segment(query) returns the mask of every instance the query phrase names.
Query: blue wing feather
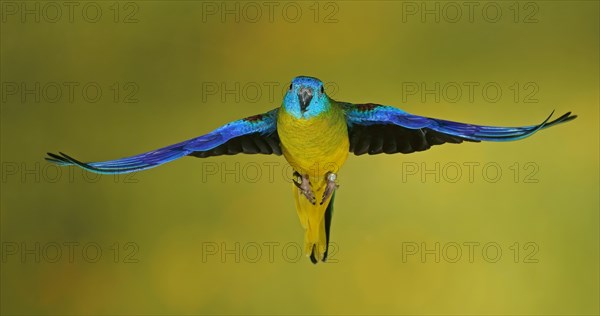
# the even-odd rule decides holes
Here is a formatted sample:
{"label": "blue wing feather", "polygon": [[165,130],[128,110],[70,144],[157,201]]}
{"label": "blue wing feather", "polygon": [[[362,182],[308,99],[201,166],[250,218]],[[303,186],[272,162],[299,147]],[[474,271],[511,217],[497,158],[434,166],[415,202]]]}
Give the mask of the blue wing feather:
{"label": "blue wing feather", "polygon": [[129,157],[113,160],[97,162],[83,163],[63,153],[56,154],[48,153],[50,157],[45,159],[51,162],[64,166],[71,165],[76,165],[91,172],[103,174],[118,174],[134,172],[149,169],[172,161],[188,155],[195,152],[207,151],[224,144],[230,140],[245,135],[258,133],[266,135],[276,131],[277,108],[266,113],[249,117],[226,124],[207,134],[159,149]]}
{"label": "blue wing feather", "polygon": [[354,104],[344,103],[344,105],[348,126],[357,125],[391,124],[410,129],[429,129],[437,132],[470,140],[477,141],[509,141],[518,140],[529,136],[542,129],[572,120],[577,117],[569,112],[550,122],[553,112],[541,124],[528,126],[512,127],[488,126],[463,123],[414,115],[397,108],[382,105],[372,104]]}

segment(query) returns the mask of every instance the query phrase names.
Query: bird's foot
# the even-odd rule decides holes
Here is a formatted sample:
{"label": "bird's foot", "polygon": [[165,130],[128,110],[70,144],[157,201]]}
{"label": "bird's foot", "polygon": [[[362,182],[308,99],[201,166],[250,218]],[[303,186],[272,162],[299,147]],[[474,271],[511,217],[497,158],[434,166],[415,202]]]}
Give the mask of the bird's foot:
{"label": "bird's foot", "polygon": [[294,184],[299,188],[302,193],[309,201],[311,203],[314,205],[316,202],[316,198],[310,186],[310,184],[308,176],[304,175],[305,176],[300,175],[299,173],[295,171],[294,174]]}
{"label": "bird's foot", "polygon": [[321,206],[333,193],[333,192],[340,186],[336,184],[337,175],[335,174],[337,173],[329,172],[325,175],[327,183],[323,196],[322,201],[320,202]]}

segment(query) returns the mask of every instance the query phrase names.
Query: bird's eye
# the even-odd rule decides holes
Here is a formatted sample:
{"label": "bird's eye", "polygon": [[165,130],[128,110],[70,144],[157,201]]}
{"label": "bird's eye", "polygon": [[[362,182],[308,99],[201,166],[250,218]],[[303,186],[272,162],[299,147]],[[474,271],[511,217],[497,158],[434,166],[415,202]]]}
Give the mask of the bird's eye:
{"label": "bird's eye", "polygon": [[289,90],[293,90],[292,89],[293,84],[291,83],[289,87]]}
{"label": "bird's eye", "polygon": [[324,93],[324,88],[322,85],[320,91],[322,93]]}

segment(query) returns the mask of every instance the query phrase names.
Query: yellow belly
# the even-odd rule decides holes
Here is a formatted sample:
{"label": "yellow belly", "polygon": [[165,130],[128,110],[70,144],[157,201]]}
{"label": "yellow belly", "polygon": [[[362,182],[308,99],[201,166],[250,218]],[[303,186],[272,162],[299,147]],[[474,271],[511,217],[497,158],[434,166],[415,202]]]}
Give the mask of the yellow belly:
{"label": "yellow belly", "polygon": [[[332,110],[310,119],[298,119],[286,113],[283,109],[279,110],[277,128],[283,153],[286,159],[295,170],[301,174],[309,176],[310,186],[317,200],[321,202],[326,186],[325,175],[329,172],[337,173],[347,158],[349,151],[349,142],[345,117],[343,111],[336,104],[332,104]],[[324,215],[327,207],[331,201],[331,196],[322,203],[312,204],[300,191],[294,184],[293,191],[297,211],[301,224],[305,230],[304,251],[307,256],[314,252],[316,258],[321,261],[324,256],[327,242]]]}
{"label": "yellow belly", "polygon": [[343,111],[334,106],[332,110],[310,119],[298,119],[282,110],[279,113],[277,125],[279,135],[284,156],[293,168],[301,174],[310,176],[313,185],[322,181],[327,172],[337,173],[347,158],[349,150],[349,142],[345,117]]}

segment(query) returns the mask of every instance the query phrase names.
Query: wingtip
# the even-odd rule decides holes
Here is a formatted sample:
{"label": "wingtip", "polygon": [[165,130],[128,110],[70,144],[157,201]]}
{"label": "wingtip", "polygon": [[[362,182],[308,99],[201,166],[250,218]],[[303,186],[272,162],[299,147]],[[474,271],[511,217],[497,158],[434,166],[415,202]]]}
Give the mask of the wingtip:
{"label": "wingtip", "polygon": [[47,152],[48,157],[45,157],[46,160],[54,162],[64,163],[68,163],[68,161],[64,158],[56,154],[49,152]]}
{"label": "wingtip", "polygon": [[578,117],[578,116],[574,114],[572,116],[572,112],[570,111],[566,113],[564,114],[566,115],[562,115],[566,118],[563,120],[567,121],[572,120]]}
{"label": "wingtip", "polygon": [[577,118],[577,115],[572,115],[572,113],[573,112],[569,111],[567,112],[556,119],[555,119],[552,121],[546,123],[544,127],[548,127],[573,120],[573,119]]}
{"label": "wingtip", "polygon": [[76,165],[80,167],[89,171],[96,171],[97,169],[92,167],[87,164],[80,161],[62,152],[59,152],[59,154],[63,156],[63,158],[67,160],[68,162]]}

